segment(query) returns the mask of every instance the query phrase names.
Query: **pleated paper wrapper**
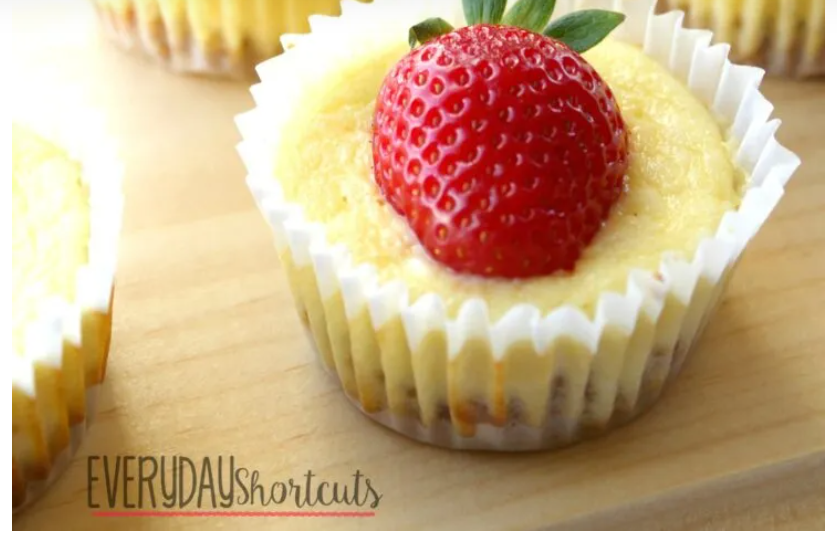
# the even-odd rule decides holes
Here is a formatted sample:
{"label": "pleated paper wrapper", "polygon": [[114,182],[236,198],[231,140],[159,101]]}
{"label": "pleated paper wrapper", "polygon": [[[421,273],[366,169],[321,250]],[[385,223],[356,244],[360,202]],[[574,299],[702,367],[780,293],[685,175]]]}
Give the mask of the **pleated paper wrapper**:
{"label": "pleated paper wrapper", "polygon": [[[286,200],[272,167],[273,152],[298,95],[305,91],[304,77],[296,70],[294,86],[288,83],[293,52],[258,66],[261,82],[252,88],[257,107],[236,119],[243,138],[238,149],[248,169],[247,183],[272,233],[302,319],[325,367],[336,375],[350,401],[371,418],[416,440],[450,448],[508,451],[537,450],[564,446],[601,434],[636,417],[656,401],[677,374],[718,303],[742,252],[783,196],[785,186],[800,161],[773,137],[781,122],[770,117],[773,107],[758,90],[764,70],[729,63],[727,44],[711,45],[711,32],[682,29],[683,12],[656,15],[654,1],[559,2],[555,14],[583,8],[605,8],[627,13],[626,21],[614,32],[615,38],[638,45],[689,86],[714,114],[728,122],[729,139],[739,141],[734,158],[750,179],[739,209],[725,214],[714,236],[704,239],[689,259],[665,254],[655,273],[636,269],[628,276],[624,293],[602,292],[592,317],[569,305],[543,315],[533,305],[520,302],[492,323],[485,300],[477,298],[464,303],[454,317],[446,314],[443,298],[431,292],[412,301],[402,281],[379,281],[375,266],[355,264],[345,245],[328,243],[321,224],[306,220],[301,207]],[[312,35],[285,37],[288,47],[308,39],[333,39],[335,54],[351,54],[350,40],[384,27],[405,31],[415,21],[439,15],[458,27],[464,24],[460,3],[437,1],[405,4],[398,1],[377,0],[372,6],[345,1],[341,18],[311,17]]]}
{"label": "pleated paper wrapper", "polygon": [[23,357],[12,350],[13,436],[13,513],[21,510],[39,497],[64,470],[77,450],[95,413],[98,388],[104,380],[110,344],[113,292],[123,208],[122,180],[123,172],[114,141],[107,136],[104,116],[79,98],[69,98],[70,91],[64,91],[60,99],[51,91],[38,98],[31,91],[15,101],[14,121],[30,129],[63,150],[82,167],[82,180],[89,188],[90,226],[88,262],[77,270],[74,305],[58,297],[49,297],[38,305],[37,319],[26,327]]}

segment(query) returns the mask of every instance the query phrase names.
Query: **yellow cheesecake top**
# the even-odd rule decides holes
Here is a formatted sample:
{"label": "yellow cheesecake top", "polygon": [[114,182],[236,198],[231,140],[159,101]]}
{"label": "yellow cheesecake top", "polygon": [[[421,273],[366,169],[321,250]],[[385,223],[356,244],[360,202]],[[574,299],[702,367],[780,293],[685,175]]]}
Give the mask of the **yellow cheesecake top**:
{"label": "yellow cheesecake top", "polygon": [[68,301],[74,301],[77,268],[87,263],[89,230],[88,190],[81,180],[81,167],[59,148],[25,128],[12,123],[12,167],[13,281],[12,330],[13,352],[23,356],[26,326],[36,318],[38,302],[44,298],[57,296]]}
{"label": "yellow cheesecake top", "polygon": [[631,136],[627,189],[591,245],[584,251],[574,272],[516,281],[468,277],[453,273],[426,256],[404,222],[390,208],[379,193],[373,177],[370,128],[378,89],[388,70],[409,50],[408,45],[394,39],[390,45],[322,68],[322,77],[294,103],[292,120],[283,133],[275,158],[275,172],[289,201],[301,204],[308,219],[324,223],[327,239],[347,246],[354,264],[370,263],[376,266],[381,284],[394,278],[406,282],[412,301],[429,291],[444,298],[450,316],[467,298],[483,297],[494,320],[515,304],[531,303],[545,313],[569,303],[592,315],[600,294],[606,290],[623,292],[631,269],[657,270],[665,252],[675,252],[690,260],[702,238],[713,235],[724,213],[738,206],[744,177],[735,166],[723,130],[688,88],[636,47],[608,39],[584,55],[611,87]]}

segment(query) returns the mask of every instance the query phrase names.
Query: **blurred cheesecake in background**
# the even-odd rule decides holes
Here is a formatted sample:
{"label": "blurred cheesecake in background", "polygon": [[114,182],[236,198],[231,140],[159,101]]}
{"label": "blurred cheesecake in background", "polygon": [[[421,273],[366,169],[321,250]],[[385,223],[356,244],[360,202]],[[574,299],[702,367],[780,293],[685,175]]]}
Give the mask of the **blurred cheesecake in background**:
{"label": "blurred cheesecake in background", "polygon": [[13,512],[23,508],[39,496],[63,472],[77,449],[95,412],[96,391],[104,381],[110,344],[114,278],[122,213],[121,168],[111,142],[89,127],[94,124],[85,114],[76,122],[60,122],[60,129],[45,129],[57,116],[48,111],[39,113],[47,121],[33,122],[12,120],[12,270],[12,337],[11,362],[12,392]]}
{"label": "blurred cheesecake in background", "polygon": [[659,0],[656,11],[661,12],[676,9],[686,11],[684,25],[693,28],[706,28],[714,31],[714,42],[731,44],[731,60],[765,68],[769,76],[805,77],[825,75],[825,0]]}
{"label": "blurred cheesecake in background", "polygon": [[280,35],[291,33],[307,33],[310,29],[308,20],[311,15],[340,15],[340,0],[92,0],[102,25],[111,39],[125,48],[143,53],[176,72],[242,79],[255,79],[254,67],[263,60],[281,53]]}

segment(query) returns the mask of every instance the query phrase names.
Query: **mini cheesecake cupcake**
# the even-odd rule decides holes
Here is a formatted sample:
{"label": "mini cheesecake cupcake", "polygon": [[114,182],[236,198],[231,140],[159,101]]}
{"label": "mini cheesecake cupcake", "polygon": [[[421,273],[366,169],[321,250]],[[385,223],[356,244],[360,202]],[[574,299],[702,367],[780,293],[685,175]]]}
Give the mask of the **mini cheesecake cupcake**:
{"label": "mini cheesecake cupcake", "polygon": [[825,0],[729,0],[718,2],[706,0],[662,0],[658,6],[660,11],[676,9],[685,11],[685,23],[691,27],[712,29],[718,42],[731,44],[730,58],[734,61],[764,67],[769,75],[796,77],[820,76],[825,74]]}
{"label": "mini cheesecake cupcake", "polygon": [[258,62],[283,52],[278,38],[283,34],[308,32],[308,17],[313,14],[335,15],[340,13],[340,0],[92,0],[104,28],[112,39],[126,48],[140,51],[179,72],[248,79],[254,76],[253,68]]}
{"label": "mini cheesecake cupcake", "polygon": [[12,119],[13,322],[12,343],[13,512],[29,504],[63,471],[77,448],[94,413],[97,389],[104,380],[111,333],[113,286],[122,209],[121,170],[111,143],[101,135],[91,114],[74,112],[73,118],[63,112],[39,107]]}
{"label": "mini cheesecake cupcake", "polygon": [[578,10],[579,5],[525,0],[512,3],[484,1],[404,3],[378,0],[372,5],[345,3],[342,17],[313,20],[311,34],[286,40],[294,48],[258,67],[261,82],[252,88],[257,107],[238,119],[249,186],[272,231],[303,321],[325,366],[335,374],[349,399],[368,416],[410,437],[441,446],[470,449],[533,450],[564,446],[612,429],[645,411],[674,379],[712,313],[744,249],[781,198],[799,159],[774,140],[778,122],[768,120],[772,107],[758,90],[763,70],[730,64],[725,46],[710,46],[711,32],[681,29],[678,14],[655,15],[653,1],[597,2],[605,10]]}

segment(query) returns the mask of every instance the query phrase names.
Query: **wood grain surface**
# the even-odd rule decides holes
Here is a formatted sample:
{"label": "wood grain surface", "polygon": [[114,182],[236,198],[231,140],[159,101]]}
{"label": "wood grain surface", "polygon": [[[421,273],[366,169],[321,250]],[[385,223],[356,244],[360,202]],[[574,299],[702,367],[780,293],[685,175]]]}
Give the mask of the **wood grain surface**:
{"label": "wood grain surface", "polygon": [[[14,83],[63,90],[76,87],[107,112],[126,161],[126,213],[116,294],[112,351],[99,416],[70,468],[41,500],[13,519],[13,529],[376,529],[381,528],[578,529],[824,529],[824,82],[768,81],[763,88],[784,121],[778,137],[804,160],[779,208],[746,253],[724,303],[679,379],[647,416],[609,436],[563,451],[526,456],[455,453],[416,444],[376,425],[357,413],[317,363],[299,324],[268,231],[245,188],[243,167],[234,149],[239,137],[232,116],[253,106],[245,85],[172,75],[143,60],[113,49],[100,39],[85,1],[14,2],[1,7],[14,20],[12,33],[4,33]],[[360,470],[383,496],[373,518],[315,518],[95,517],[87,501],[103,503],[108,491],[102,478],[88,491],[88,456],[156,456],[176,454],[199,460],[206,456],[233,455],[237,465],[258,471],[265,480],[303,479],[307,470],[326,480],[348,482]]]}

